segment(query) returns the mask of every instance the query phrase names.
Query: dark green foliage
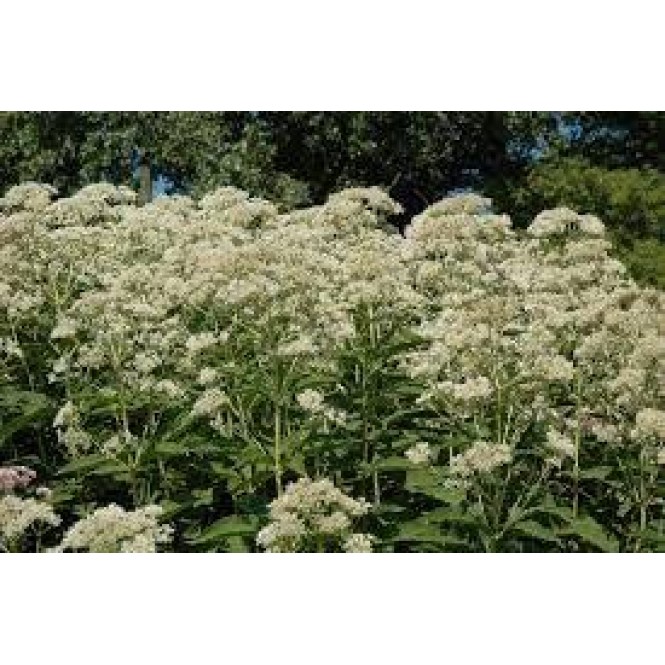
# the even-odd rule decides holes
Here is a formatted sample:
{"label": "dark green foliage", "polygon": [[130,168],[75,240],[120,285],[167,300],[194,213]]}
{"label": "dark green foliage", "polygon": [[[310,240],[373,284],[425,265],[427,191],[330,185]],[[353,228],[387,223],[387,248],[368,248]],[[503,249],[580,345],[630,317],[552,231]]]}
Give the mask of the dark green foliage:
{"label": "dark green foliage", "polygon": [[626,266],[631,274],[638,282],[660,288],[665,288],[665,243],[653,238],[643,239],[624,238],[615,244],[617,248],[617,256]]}
{"label": "dark green foliage", "polygon": [[562,206],[569,207],[581,213],[591,213],[598,216],[613,229],[630,235],[657,237],[665,233],[665,175],[655,170],[633,168],[612,170],[592,165],[581,158],[565,158],[544,161],[535,165],[529,172],[523,185],[511,189],[508,193],[511,209],[515,211],[515,218],[518,223],[526,224],[541,210]]}
{"label": "dark green foliage", "polygon": [[609,168],[649,168],[665,171],[665,114],[661,111],[623,112],[568,112],[561,114],[561,121],[568,127],[567,140],[563,142],[562,152],[567,155],[579,155],[589,160],[594,164]]}

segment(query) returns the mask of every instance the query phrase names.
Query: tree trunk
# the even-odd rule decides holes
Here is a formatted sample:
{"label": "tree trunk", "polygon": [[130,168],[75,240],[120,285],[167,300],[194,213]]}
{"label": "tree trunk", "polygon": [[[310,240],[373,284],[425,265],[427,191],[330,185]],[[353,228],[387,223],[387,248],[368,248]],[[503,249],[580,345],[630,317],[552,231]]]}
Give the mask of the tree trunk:
{"label": "tree trunk", "polygon": [[139,196],[140,204],[144,205],[150,202],[153,196],[153,185],[150,158],[145,152],[141,152],[139,159],[138,173],[139,181]]}

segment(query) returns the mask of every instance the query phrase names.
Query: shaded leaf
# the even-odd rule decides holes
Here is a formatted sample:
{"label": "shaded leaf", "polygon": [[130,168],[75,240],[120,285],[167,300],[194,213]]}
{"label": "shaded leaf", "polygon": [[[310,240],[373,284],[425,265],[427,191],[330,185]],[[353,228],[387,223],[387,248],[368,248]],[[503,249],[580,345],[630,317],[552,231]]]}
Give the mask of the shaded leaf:
{"label": "shaded leaf", "polygon": [[617,552],[619,548],[616,539],[606,532],[601,525],[589,516],[584,516],[573,520],[564,528],[559,531],[561,535],[578,537],[583,542],[589,544],[603,552]]}

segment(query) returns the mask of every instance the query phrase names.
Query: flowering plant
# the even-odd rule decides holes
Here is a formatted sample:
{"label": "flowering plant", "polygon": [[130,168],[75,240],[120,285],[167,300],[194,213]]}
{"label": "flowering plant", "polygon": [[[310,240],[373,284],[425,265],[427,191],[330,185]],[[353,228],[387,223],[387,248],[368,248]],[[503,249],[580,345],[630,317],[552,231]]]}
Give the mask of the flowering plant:
{"label": "flowering plant", "polygon": [[[173,549],[304,551],[409,550],[521,551],[656,550],[665,549],[662,478],[665,459],[665,295],[636,285],[614,257],[600,219],[564,208],[542,212],[525,231],[513,228],[509,216],[493,214],[490,200],[470,193],[447,198],[422,211],[401,236],[387,231],[386,221],[399,207],[379,188],[355,188],[337,193],[322,205],[286,213],[233,187],[222,187],[198,199],[182,196],[161,197],[142,207],[131,190],[100,182],[62,199],[52,187],[29,182],[10,189],[0,201],[0,406],[0,501],[4,501],[4,538],[13,548],[36,549],[35,525],[41,525],[52,549],[118,551]],[[29,463],[54,491],[48,501],[30,494]],[[373,510],[360,509],[351,497],[366,496]],[[354,520],[362,518],[363,533],[355,532]]]}

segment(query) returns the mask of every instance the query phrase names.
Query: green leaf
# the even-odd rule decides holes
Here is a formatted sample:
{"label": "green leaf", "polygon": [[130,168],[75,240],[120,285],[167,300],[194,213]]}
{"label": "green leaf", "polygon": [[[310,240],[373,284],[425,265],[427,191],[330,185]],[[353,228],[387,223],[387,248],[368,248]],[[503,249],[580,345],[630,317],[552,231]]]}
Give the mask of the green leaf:
{"label": "green leaf", "polygon": [[251,551],[250,547],[247,546],[245,539],[241,536],[230,536],[227,541],[228,552],[233,553],[246,553]]}
{"label": "green leaf", "polygon": [[572,510],[568,507],[558,506],[551,502],[547,502],[542,505],[535,506],[531,508],[524,510],[522,514],[523,516],[544,515],[555,517],[559,520],[565,523],[569,523],[573,518]]}
{"label": "green leaf", "polygon": [[589,480],[604,480],[608,478],[611,474],[613,470],[612,467],[606,466],[599,466],[581,470],[579,475],[580,479]]}
{"label": "green leaf", "polygon": [[561,545],[561,542],[557,535],[548,528],[541,525],[534,521],[528,520],[519,523],[513,526],[512,530],[520,534],[533,539],[553,543],[557,545]]}
{"label": "green leaf", "polygon": [[287,456],[285,463],[285,468],[294,472],[301,476],[307,475],[307,470],[305,466],[305,461],[302,455],[295,454]]}
{"label": "green leaf", "polygon": [[208,527],[197,537],[191,541],[196,544],[211,544],[228,538],[234,536],[250,536],[255,534],[258,529],[258,521],[253,518],[234,516],[229,516],[218,521]]}
{"label": "green leaf", "polygon": [[650,549],[655,552],[665,552],[665,534],[661,533],[655,529],[651,528],[642,531],[637,528],[630,530],[629,535],[633,538],[638,539]]}
{"label": "green leaf", "polygon": [[[39,423],[40,418],[52,411],[52,400],[40,393],[17,390],[11,387],[0,389],[0,446],[9,441],[14,435],[22,430]],[[12,413],[17,413],[12,417],[6,417]]]}
{"label": "green leaf", "polygon": [[84,473],[90,473],[92,470],[109,461],[108,458],[100,454],[93,454],[91,455],[83,456],[73,460],[59,469],[58,475],[66,475]]}
{"label": "green leaf", "polygon": [[175,456],[185,456],[192,455],[205,456],[219,450],[219,446],[212,444],[209,438],[191,434],[174,439],[167,437],[161,439],[154,444],[154,451],[156,455]]}
{"label": "green leaf", "polygon": [[160,504],[164,512],[162,518],[164,521],[168,521],[172,519],[178,515],[178,513],[187,507],[181,503],[168,499],[163,499]]}
{"label": "green leaf", "polygon": [[440,484],[436,475],[432,468],[422,468],[411,468],[407,473],[405,487],[409,491],[422,494],[431,498],[434,498],[447,504],[456,505],[462,502],[464,498],[464,493],[458,490],[445,488]]}
{"label": "green leaf", "polygon": [[564,528],[559,531],[560,535],[569,536],[576,536],[582,541],[593,546],[603,552],[617,552],[619,548],[618,543],[614,538],[603,529],[603,527],[590,516],[584,516],[573,520]]}
{"label": "green leaf", "polygon": [[128,476],[128,470],[126,466],[117,460],[107,459],[97,465],[90,471],[90,475],[105,476],[109,476],[118,479],[126,479]]}
{"label": "green leaf", "polygon": [[426,523],[418,519],[402,524],[397,535],[392,538],[393,541],[405,541],[428,542],[440,544],[445,544],[445,539],[441,533],[440,527],[436,525]]}
{"label": "green leaf", "polygon": [[469,516],[459,514],[448,509],[437,509],[400,525],[399,532],[389,540],[393,542],[412,542],[433,544],[439,547],[446,547],[465,550],[469,548],[467,542],[453,537],[442,529],[444,522],[460,520],[466,522],[474,520]]}
{"label": "green leaf", "polygon": [[154,450],[157,455],[173,456],[184,455],[188,453],[190,450],[179,441],[161,440],[154,444]]}
{"label": "green leaf", "polygon": [[439,508],[424,514],[421,518],[428,522],[442,524],[455,524],[465,526],[475,526],[477,523],[477,518],[472,514],[455,506]]}
{"label": "green leaf", "polygon": [[378,470],[383,470],[387,471],[394,470],[406,470],[413,469],[414,464],[404,457],[396,456],[378,460],[373,466]]}
{"label": "green leaf", "polygon": [[195,507],[203,507],[207,506],[212,505],[213,501],[213,490],[211,487],[206,489],[194,490],[192,493],[194,500],[191,504]]}
{"label": "green leaf", "polygon": [[214,473],[221,478],[228,478],[235,477],[238,473],[235,471],[226,464],[219,462],[211,462],[211,468]]}

